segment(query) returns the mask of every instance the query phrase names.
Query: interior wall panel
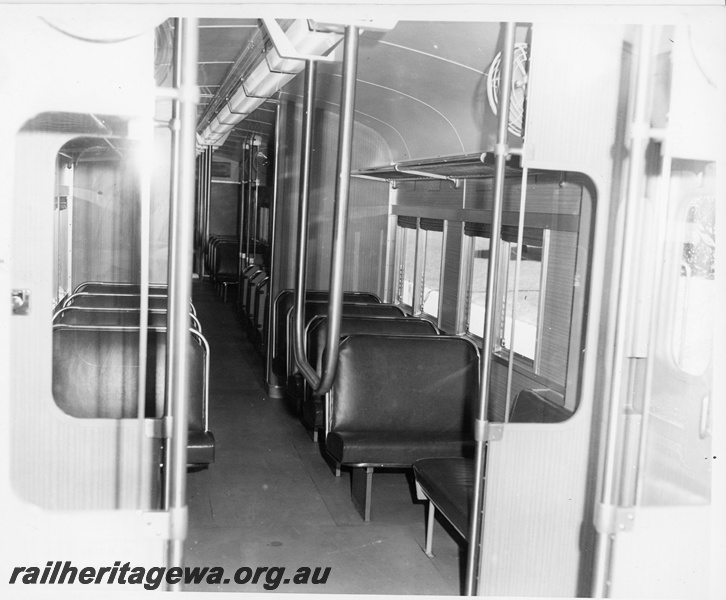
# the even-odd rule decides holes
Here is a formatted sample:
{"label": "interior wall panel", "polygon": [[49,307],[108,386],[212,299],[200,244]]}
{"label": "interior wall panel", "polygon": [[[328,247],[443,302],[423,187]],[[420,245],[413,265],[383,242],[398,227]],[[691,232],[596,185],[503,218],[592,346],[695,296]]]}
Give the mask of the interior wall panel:
{"label": "interior wall panel", "polygon": [[[316,119],[310,199],[308,269],[308,289],[329,289],[330,266],[337,160],[338,116],[328,111],[316,110]],[[387,231],[388,220],[388,187],[386,183],[355,178],[351,178],[346,246],[346,262],[351,268],[345,270],[344,287],[350,290],[380,293],[380,277],[377,268],[382,258],[380,242],[381,232]],[[353,170],[360,163],[386,160],[385,148],[380,137],[370,128],[358,124],[354,126],[353,146]],[[351,267],[354,263],[360,264],[358,270]]]}
{"label": "interior wall panel", "polygon": [[457,313],[459,304],[458,297],[460,289],[460,281],[462,274],[462,262],[463,222],[446,222],[446,244],[444,253],[443,268],[442,302],[439,322],[442,330],[447,333],[453,334],[457,333]]}
{"label": "interior wall panel", "polygon": [[117,281],[140,282],[140,261],[139,244],[140,212],[138,178],[126,162],[113,161],[99,162],[81,162],[76,167],[73,195],[73,288],[84,281]]}
{"label": "interior wall panel", "polygon": [[212,180],[211,188],[209,230],[210,236],[215,235],[236,236],[238,232],[238,212],[239,204],[240,186],[234,183],[228,183],[216,182]]}

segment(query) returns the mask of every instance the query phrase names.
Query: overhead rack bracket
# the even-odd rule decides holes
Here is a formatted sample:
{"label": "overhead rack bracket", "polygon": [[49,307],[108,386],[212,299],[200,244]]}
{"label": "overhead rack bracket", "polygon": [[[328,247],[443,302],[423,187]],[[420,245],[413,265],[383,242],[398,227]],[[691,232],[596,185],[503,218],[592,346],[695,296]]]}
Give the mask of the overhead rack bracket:
{"label": "overhead rack bracket", "polygon": [[[471,154],[406,161],[384,166],[358,170],[351,174],[357,177],[384,180],[392,184],[401,181],[413,181],[431,179],[443,179],[451,181],[458,187],[459,180],[466,179],[485,179],[494,177],[494,171],[495,161],[493,153],[473,153]],[[509,156],[505,170],[505,177],[521,177],[521,153],[513,151]],[[534,174],[530,169],[530,174]]]}

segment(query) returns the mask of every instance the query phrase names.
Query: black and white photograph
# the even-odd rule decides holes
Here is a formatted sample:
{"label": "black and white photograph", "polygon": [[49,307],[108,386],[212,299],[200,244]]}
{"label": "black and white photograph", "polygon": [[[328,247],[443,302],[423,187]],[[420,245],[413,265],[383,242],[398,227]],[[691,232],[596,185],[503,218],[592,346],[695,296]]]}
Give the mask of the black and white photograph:
{"label": "black and white photograph", "polygon": [[157,591],[182,599],[309,596],[673,599],[726,598],[726,425],[726,296],[714,231],[726,205],[726,8],[723,1],[634,3],[332,2],[0,3],[0,295],[6,303],[0,314],[0,595],[5,598],[138,598]]}

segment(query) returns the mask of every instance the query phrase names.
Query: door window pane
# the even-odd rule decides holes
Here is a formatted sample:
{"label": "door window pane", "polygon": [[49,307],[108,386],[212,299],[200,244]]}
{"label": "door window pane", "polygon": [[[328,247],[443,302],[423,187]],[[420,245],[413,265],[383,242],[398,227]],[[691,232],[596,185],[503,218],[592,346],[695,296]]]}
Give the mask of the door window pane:
{"label": "door window pane", "polygon": [[713,312],[715,308],[715,259],[715,204],[713,196],[702,196],[692,200],[689,205],[684,223],[685,233],[676,300],[673,336],[673,348],[675,361],[682,371],[694,375],[699,375],[704,372],[710,362],[713,337]]}
{"label": "door window pane", "polygon": [[[506,277],[505,318],[502,327],[501,343],[503,348],[507,350],[511,348],[518,354],[531,360],[535,360],[538,332],[542,278],[542,247],[527,245],[522,245],[522,258],[519,271],[519,281],[516,298],[514,298],[517,249],[517,243],[503,242],[503,254],[505,258]],[[511,347],[510,341],[513,313],[515,320],[514,343]]]}

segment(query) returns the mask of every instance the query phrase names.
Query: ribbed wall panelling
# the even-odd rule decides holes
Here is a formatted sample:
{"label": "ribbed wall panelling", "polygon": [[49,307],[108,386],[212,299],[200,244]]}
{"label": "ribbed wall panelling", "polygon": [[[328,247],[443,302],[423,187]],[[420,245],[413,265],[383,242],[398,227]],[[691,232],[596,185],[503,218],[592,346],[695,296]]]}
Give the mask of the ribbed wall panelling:
{"label": "ribbed wall panelling", "polygon": [[462,271],[462,251],[463,223],[457,222],[448,222],[446,230],[446,246],[444,251],[442,301],[440,319],[440,326],[445,332],[453,334],[457,333],[457,313],[459,302],[458,296]]}
{"label": "ribbed wall panelling", "polygon": [[[594,475],[587,470],[591,452],[593,394],[581,395],[577,413],[565,424],[541,426],[506,425],[501,441],[490,442],[488,454],[480,594],[484,595],[545,596],[567,597],[588,595],[593,546],[592,491],[585,488]],[[587,172],[592,176],[600,199],[609,198],[613,150],[617,145],[619,95],[602,90],[620,90],[624,25],[582,24],[574,27],[542,22],[532,29],[532,48],[526,121],[527,143],[526,163],[532,168]],[[579,394],[580,390],[568,390],[568,394]],[[572,49],[588,49],[583,53]]]}
{"label": "ribbed wall panelling", "polygon": [[582,23],[573,27],[554,22],[550,23],[540,22],[532,31],[532,47],[537,49],[530,57],[527,110],[525,127],[527,139],[525,162],[530,168],[581,171],[594,177],[600,198],[609,198],[613,153],[616,135],[625,119],[625,114],[619,114],[619,104],[624,90],[621,79],[624,61],[628,60],[624,49],[625,26],[620,24]]}
{"label": "ribbed wall panelling", "polygon": [[592,524],[584,521],[591,405],[587,403],[576,416],[563,424],[537,425],[512,424],[505,426],[501,440],[490,442],[487,460],[486,487],[480,594],[490,596],[538,596],[571,597],[580,596],[589,590],[578,589],[582,557],[580,545],[584,529],[591,530]]}
{"label": "ribbed wall panelling", "polygon": [[552,231],[550,236],[548,269],[546,284],[546,294],[543,319],[545,326],[542,330],[541,343],[540,374],[564,386],[566,378],[574,288],[574,281],[577,247],[577,233]]}

